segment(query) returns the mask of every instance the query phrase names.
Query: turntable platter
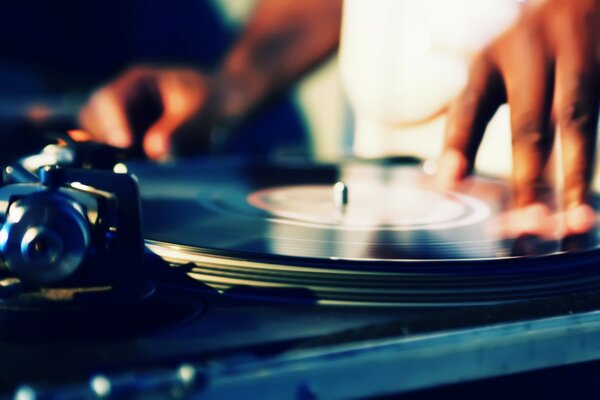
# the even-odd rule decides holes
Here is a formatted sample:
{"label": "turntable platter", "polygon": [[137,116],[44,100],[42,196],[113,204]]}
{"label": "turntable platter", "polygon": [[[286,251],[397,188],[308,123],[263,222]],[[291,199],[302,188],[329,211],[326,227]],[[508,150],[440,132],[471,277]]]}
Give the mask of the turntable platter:
{"label": "turntable platter", "polygon": [[[600,283],[596,260],[600,241],[597,232],[592,232],[578,251],[564,251],[564,244],[560,240],[528,243],[525,254],[519,241],[502,239],[495,228],[496,218],[511,201],[507,185],[501,181],[476,177],[458,191],[443,194],[431,189],[430,178],[419,167],[406,165],[384,166],[380,164],[355,162],[342,165],[274,165],[227,159],[198,159],[167,165],[130,164],[128,169],[138,177],[143,203],[144,229],[148,247],[173,264],[194,264],[188,275],[220,290],[242,287],[269,289],[298,288],[306,291],[320,303],[412,305],[476,304],[515,300],[594,287]],[[336,182],[344,182],[344,202],[340,201]]]}

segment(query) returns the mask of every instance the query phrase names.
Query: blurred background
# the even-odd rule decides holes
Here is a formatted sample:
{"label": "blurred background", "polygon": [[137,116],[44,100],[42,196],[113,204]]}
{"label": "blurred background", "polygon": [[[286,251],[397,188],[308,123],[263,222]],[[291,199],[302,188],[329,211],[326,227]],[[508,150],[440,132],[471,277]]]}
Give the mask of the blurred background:
{"label": "blurred background", "polygon": [[[179,0],[176,5],[165,0],[58,0],[50,2],[42,0],[22,0],[0,4],[0,157],[3,161],[26,149],[35,139],[34,128],[65,130],[77,128],[77,113],[92,91],[135,64],[148,63],[155,65],[187,65],[206,71],[214,70],[235,41],[256,4],[257,0]],[[361,41],[357,35],[375,32],[368,26],[349,29],[342,33],[341,51],[307,75],[296,85],[272,101],[239,128],[243,132],[228,143],[224,150],[231,154],[284,155],[301,155],[321,161],[332,161],[351,155],[372,158],[400,155],[413,155],[424,159],[436,157],[441,147],[445,116],[428,120],[426,124],[405,127],[382,124],[355,123],[357,98],[346,99],[345,93],[352,84],[368,95],[371,71],[365,77],[348,67],[350,61],[360,59],[347,51],[362,44],[371,49],[375,42],[370,35]],[[381,27],[382,33],[395,40],[387,40],[382,54],[395,54],[397,49],[389,47],[399,37],[405,38],[403,45],[412,48],[423,43],[422,28],[429,29],[433,40],[429,42],[431,59],[425,61],[439,70],[449,70],[452,65],[458,65],[457,74],[447,77],[458,89],[465,78],[468,56],[456,64],[455,55],[465,53],[458,43],[462,37],[468,39],[463,47],[475,46],[469,40],[480,39],[482,27],[492,26],[491,21],[502,17],[502,7],[514,7],[516,2],[489,0],[480,3],[470,0],[436,1],[436,7],[431,7],[432,0],[421,2],[398,2],[379,0],[366,5],[360,0],[346,0],[345,20],[351,3],[354,14],[373,13],[371,18],[360,18],[372,27]],[[510,173],[511,158],[508,108],[502,107],[490,124],[477,160],[477,168],[487,174],[506,176]],[[418,63],[400,77],[410,77],[409,82],[391,85],[409,102],[425,102],[445,96],[442,83],[427,78],[437,71],[423,69]],[[402,3],[405,11],[421,13],[419,19],[409,15],[398,20],[395,16],[383,24],[378,12]],[[382,73],[385,82],[398,82],[392,73]],[[52,126],[35,126],[42,121],[52,121]],[[440,30],[440,17],[448,25]],[[412,89],[408,93],[401,84]],[[390,57],[381,57],[386,64]],[[420,72],[423,76],[411,81]]]}
{"label": "blurred background", "polygon": [[[255,5],[256,0],[179,0],[176,6],[165,0],[92,0],[86,1],[62,0],[50,2],[42,0],[26,0],[18,2],[4,2],[0,7],[0,101],[1,153],[7,153],[9,147],[17,151],[18,144],[13,140],[25,136],[23,125],[50,115],[54,121],[61,121],[57,128],[65,128],[76,123],[74,117],[93,89],[113,78],[131,65],[142,63],[161,65],[186,65],[209,71],[217,66],[236,38]],[[314,156],[322,160],[332,160],[348,152],[351,145],[351,120],[342,93],[335,56],[299,84],[273,101],[241,128],[245,132],[228,145],[226,151],[233,153],[267,154],[275,152]]]}

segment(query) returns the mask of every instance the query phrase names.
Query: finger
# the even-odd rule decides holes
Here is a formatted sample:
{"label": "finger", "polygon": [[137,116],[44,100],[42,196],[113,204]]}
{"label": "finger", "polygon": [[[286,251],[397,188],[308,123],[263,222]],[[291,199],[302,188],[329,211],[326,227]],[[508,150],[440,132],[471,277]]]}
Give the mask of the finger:
{"label": "finger", "polygon": [[538,197],[545,167],[553,140],[550,117],[552,100],[552,87],[551,74],[552,66],[547,60],[549,59],[545,50],[540,44],[534,33],[520,32],[510,41],[511,45],[500,51],[499,55],[503,61],[501,68],[507,93],[507,99],[510,107],[513,155],[513,180],[516,207],[524,207],[540,200]]}
{"label": "finger", "polygon": [[555,104],[555,114],[560,131],[564,177],[564,202],[567,210],[566,217],[569,228],[576,233],[591,228],[594,219],[584,218],[592,213],[587,205],[593,173],[596,144],[599,96],[593,45],[591,37],[580,34],[580,28],[565,26],[561,31],[557,52]]}
{"label": "finger", "polygon": [[151,159],[160,160],[168,156],[171,151],[171,138],[177,130],[201,111],[205,105],[207,94],[202,80],[195,72],[182,70],[175,73],[163,73],[156,83],[163,109],[161,117],[146,132],[143,144],[144,150]]}
{"label": "finger", "polygon": [[147,156],[151,159],[159,161],[165,159],[170,153],[170,140],[176,130],[183,122],[183,121],[178,120],[169,115],[163,115],[156,123],[149,128],[143,139],[143,149]]}
{"label": "finger", "polygon": [[437,176],[438,184],[444,187],[450,187],[460,180],[472,170],[476,154],[488,123],[504,100],[504,95],[498,71],[485,55],[481,55],[473,64],[470,70],[467,86],[450,107],[445,134],[444,148],[438,163],[438,172]]}
{"label": "finger", "polygon": [[177,83],[177,80],[172,78],[170,74],[165,74],[157,81],[157,88],[163,109],[162,114],[158,120],[148,128],[144,136],[143,143],[143,147],[144,151],[149,158],[157,161],[165,159],[170,153],[170,140],[178,127],[182,125],[189,116],[186,99],[182,94],[181,89]]}
{"label": "finger", "polygon": [[95,139],[117,147],[127,147],[131,145],[132,141],[132,135],[129,120],[126,111],[126,107],[125,100],[116,92],[109,88],[101,90],[94,94],[88,103],[80,113],[79,117],[80,123],[84,129],[90,132]]}

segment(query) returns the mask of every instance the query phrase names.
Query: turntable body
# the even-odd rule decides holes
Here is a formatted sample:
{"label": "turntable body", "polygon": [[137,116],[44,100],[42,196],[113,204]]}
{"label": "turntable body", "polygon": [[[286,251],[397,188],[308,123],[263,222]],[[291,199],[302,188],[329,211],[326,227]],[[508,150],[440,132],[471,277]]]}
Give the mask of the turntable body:
{"label": "turntable body", "polygon": [[[88,316],[72,331],[48,325],[46,341],[30,341],[26,336],[0,341],[0,391],[36,394],[40,398],[98,397],[107,386],[115,399],[133,394],[145,397],[231,398],[258,392],[261,398],[330,398],[371,397],[418,391],[426,398],[436,387],[497,377],[513,382],[527,372],[557,367],[567,374],[582,363],[600,359],[600,300],[596,232],[573,251],[558,241],[527,247],[527,255],[513,242],[493,235],[494,216],[510,202],[504,183],[479,177],[457,192],[439,195],[429,190],[428,176],[415,166],[385,166],[359,163],[342,166],[271,165],[237,160],[208,159],[167,166],[127,165],[139,181],[147,250],[145,263],[157,291],[143,306],[117,314],[105,324],[104,316]],[[341,180],[347,188],[347,201],[339,201],[332,186]],[[598,367],[597,361],[585,367],[589,377]],[[547,391],[558,390],[549,383]]]}

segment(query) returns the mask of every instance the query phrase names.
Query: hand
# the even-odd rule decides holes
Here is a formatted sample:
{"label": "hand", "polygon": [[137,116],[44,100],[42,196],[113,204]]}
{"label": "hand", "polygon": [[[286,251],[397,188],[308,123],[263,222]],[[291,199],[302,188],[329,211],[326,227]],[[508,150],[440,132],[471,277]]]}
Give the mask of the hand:
{"label": "hand", "polygon": [[[208,77],[199,72],[189,69],[164,69],[136,67],[129,70],[93,94],[80,113],[80,122],[83,128],[89,132],[94,139],[118,147],[131,147],[139,136],[144,151],[149,158],[156,160],[163,159],[171,153],[171,138],[177,133],[184,131],[189,135],[203,135],[212,122],[215,107],[212,87]],[[140,129],[140,116],[145,118]]]}
{"label": "hand", "polygon": [[[209,137],[205,134],[210,131],[216,122],[229,124],[244,118],[269,98],[290,85],[303,74],[334,51],[339,39],[342,8],[342,0],[261,0],[257,5],[245,29],[227,55],[215,76],[210,78],[196,71],[185,69],[134,68],[96,92],[80,113],[80,122],[96,139],[120,147],[134,145],[138,136],[143,137],[143,149],[150,158],[160,159],[170,154],[170,138],[183,138],[181,146],[188,150]],[[146,117],[145,126],[139,127],[138,116]],[[158,109],[154,117],[152,107]]]}
{"label": "hand", "polygon": [[516,24],[496,40],[474,60],[466,88],[450,107],[444,150],[439,162],[440,180],[444,185],[450,185],[462,179],[472,170],[476,153],[487,124],[500,105],[507,101],[510,107],[513,154],[513,183],[517,208],[538,207],[540,200],[537,193],[553,142],[555,124],[560,130],[564,177],[564,194],[566,233],[584,233],[595,224],[595,214],[588,204],[591,180],[593,175],[599,100],[598,46],[600,26],[600,0],[557,0],[529,1]]}

